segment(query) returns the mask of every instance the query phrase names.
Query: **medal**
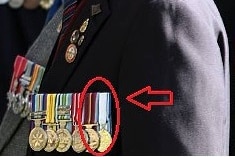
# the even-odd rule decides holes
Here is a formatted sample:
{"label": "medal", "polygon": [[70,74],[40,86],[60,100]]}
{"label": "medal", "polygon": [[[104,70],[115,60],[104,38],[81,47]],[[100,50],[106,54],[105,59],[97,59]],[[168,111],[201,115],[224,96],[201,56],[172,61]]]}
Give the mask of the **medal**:
{"label": "medal", "polygon": [[72,63],[75,59],[77,54],[77,48],[75,44],[70,44],[67,48],[65,55],[65,58],[68,63]]}
{"label": "medal", "polygon": [[[24,108],[28,109],[28,98],[29,94],[27,90],[28,85],[30,84],[31,78],[32,72],[33,74],[34,66],[35,66],[34,63],[28,60],[27,61],[25,73],[21,76],[19,80],[20,84],[20,92],[16,94],[16,98],[17,102],[13,105],[13,112],[16,114],[18,114],[22,112]],[[25,113],[29,111],[27,111],[26,110],[24,114],[21,115],[27,114]]]}
{"label": "medal", "polygon": [[44,118],[43,117],[42,110],[43,112],[43,95],[39,94],[41,95],[35,95],[35,98],[33,95],[32,102],[32,112],[38,113],[39,114],[35,114],[31,120],[33,120],[35,125],[35,126],[31,131],[29,137],[29,143],[31,148],[35,151],[40,151],[46,146],[47,140],[47,135],[45,131],[41,128],[41,122]]}
{"label": "medal", "polygon": [[9,3],[8,3],[11,8],[15,9],[19,8],[23,5],[24,1],[25,0],[9,0]]}
{"label": "medal", "polygon": [[28,90],[25,90],[25,92],[21,102],[24,107],[23,111],[21,112],[20,116],[23,118],[27,117],[30,112],[30,110],[29,112],[30,106],[29,95],[31,91],[33,93],[34,92],[33,87],[35,83],[38,76],[40,67],[39,65],[35,65],[33,69],[32,67],[32,74],[33,72],[32,77],[28,77],[31,78],[27,84],[25,84],[25,88]]}
{"label": "medal", "polygon": [[31,104],[29,100],[29,93],[30,92],[26,91],[26,95],[25,98],[22,98],[22,103],[23,105],[21,106],[24,106],[23,110],[20,115],[23,119],[24,118],[28,116],[30,112],[30,108]]}
{"label": "medal", "polygon": [[18,114],[23,110],[24,106],[21,104],[23,103],[21,103],[23,98],[22,97],[22,93],[17,93],[15,96],[15,98],[16,102],[12,104],[12,109],[14,114]]}
{"label": "medal", "polygon": [[[14,70],[11,82],[10,88],[7,94],[8,98],[8,108],[10,108],[14,106],[15,109],[17,107],[17,103],[19,103],[19,99],[20,99],[18,95],[16,97],[16,95],[19,91],[19,79],[24,71],[25,71],[26,66],[27,62],[27,61],[24,57],[18,56],[17,56],[14,63]],[[14,111],[17,113],[18,113],[18,111]]]}
{"label": "medal", "polygon": [[70,106],[67,106],[72,104],[68,104],[68,99],[72,100],[71,99],[71,95],[61,94],[60,97],[60,104],[57,109],[58,114],[58,118],[60,129],[57,130],[57,134],[59,138],[59,144],[57,148],[55,149],[59,152],[64,152],[68,151],[72,143],[72,137],[70,133],[65,127],[67,122],[71,121],[70,118]]}
{"label": "medal", "polygon": [[92,128],[95,126],[97,126],[97,113],[95,112],[98,112],[97,107],[98,109],[98,105],[96,105],[97,98],[98,98],[96,94],[94,93],[90,93],[86,95],[86,100],[83,106],[84,112],[82,113],[86,114],[84,116],[84,123],[86,123],[82,126],[85,126],[85,130],[88,134],[89,139],[89,143],[88,143],[90,147],[93,151],[97,149],[99,146],[100,141],[99,136],[99,134]]}
{"label": "medal", "polygon": [[[56,95],[54,94],[47,94],[46,96],[47,100],[46,107],[46,121],[47,129],[46,131],[48,138],[46,147],[43,149],[47,152],[51,152],[56,149],[59,143],[59,139],[56,133],[53,128],[53,126],[56,126],[55,120],[56,116],[55,117],[56,103]],[[58,101],[57,102],[58,104]]]}
{"label": "medal", "polygon": [[99,98],[99,104],[98,102],[99,108],[99,121],[100,129],[98,133],[99,133],[100,137],[100,144],[97,150],[100,152],[102,152],[106,151],[108,147],[109,147],[112,142],[112,138],[110,133],[107,131],[106,127],[108,120],[108,119],[110,112],[110,105],[111,107],[110,98],[110,94],[108,93],[100,93],[98,94]]}
{"label": "medal", "polygon": [[[81,134],[79,133],[78,124],[75,123],[77,122],[79,117],[77,117],[81,115],[78,114],[79,108],[79,106],[80,94],[73,94],[73,103],[72,108],[73,122],[75,129],[73,132],[72,137],[73,138],[72,147],[75,152],[80,153],[86,150],[86,148],[81,138]],[[85,137],[86,142],[88,142],[88,135],[86,131],[82,130]]]}

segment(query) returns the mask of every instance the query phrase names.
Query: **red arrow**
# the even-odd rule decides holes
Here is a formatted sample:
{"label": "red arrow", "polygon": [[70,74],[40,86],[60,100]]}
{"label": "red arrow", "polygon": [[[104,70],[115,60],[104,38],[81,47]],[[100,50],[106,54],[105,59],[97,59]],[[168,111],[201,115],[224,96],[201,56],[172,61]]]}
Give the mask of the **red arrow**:
{"label": "red arrow", "polygon": [[[153,91],[150,86],[148,86],[144,88],[126,97],[127,101],[128,101],[134,104],[139,107],[143,108],[145,110],[150,111],[152,106],[169,106],[173,105],[173,92],[168,90],[157,90]],[[167,101],[158,101],[148,102],[148,104],[146,105],[140,102],[139,102],[136,100],[134,98],[144,93],[147,92],[148,95],[161,95],[165,96],[167,95],[169,96],[169,100]]]}

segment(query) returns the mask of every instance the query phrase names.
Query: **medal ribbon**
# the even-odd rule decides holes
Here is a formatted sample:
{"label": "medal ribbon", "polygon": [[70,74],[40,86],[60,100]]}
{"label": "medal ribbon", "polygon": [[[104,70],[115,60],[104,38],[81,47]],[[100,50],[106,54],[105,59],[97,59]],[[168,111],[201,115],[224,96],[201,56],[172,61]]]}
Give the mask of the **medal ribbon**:
{"label": "medal ribbon", "polygon": [[31,80],[28,87],[26,88],[30,91],[33,91],[33,88],[38,76],[40,66],[39,68],[39,65],[36,64],[34,68]]}
{"label": "medal ribbon", "polygon": [[87,94],[86,95],[85,104],[83,105],[84,109],[84,115],[85,113],[84,119],[84,123],[87,124],[95,124],[97,123],[98,115],[98,110],[97,99],[98,101],[97,93],[89,93]]}
{"label": "medal ribbon", "polygon": [[73,94],[72,95],[72,107],[71,105],[72,110],[71,108],[72,114],[72,118],[73,126],[72,130],[76,129],[73,127],[79,125],[77,123],[77,119],[79,115],[78,112],[79,114],[79,102],[80,96],[79,98],[80,94],[75,93]]}
{"label": "medal ribbon", "polygon": [[27,61],[27,62],[25,74],[22,75],[20,79],[21,85],[24,87],[28,87],[30,83],[31,79],[31,77],[34,67],[34,63],[28,60]]}
{"label": "medal ribbon", "polygon": [[[108,127],[110,119],[109,120],[110,110],[110,94],[108,93],[100,93],[98,94],[99,98],[99,104],[98,102],[99,108],[99,123],[101,126],[102,127],[102,125],[105,125],[105,128],[104,129],[108,131],[110,130],[109,128],[111,127]],[[103,128],[99,128],[102,129],[103,129]]]}
{"label": "medal ribbon", "polygon": [[44,71],[45,73],[45,68],[39,65],[38,77],[37,75],[36,80],[33,86],[32,91],[32,92],[36,92],[37,93],[38,92],[40,87],[41,81],[43,77]]}
{"label": "medal ribbon", "polygon": [[107,104],[107,130],[111,135],[112,133],[112,120],[111,107],[112,103],[111,105],[111,95],[109,92],[107,96],[108,97],[107,101],[108,99]]}
{"label": "medal ribbon", "polygon": [[[69,120],[71,119],[72,111],[71,107],[72,105],[72,94],[68,93],[70,94],[66,94],[66,108],[69,109],[69,114],[65,115],[65,118]],[[71,134],[72,130],[72,126],[73,126],[71,121],[70,121],[68,122],[67,123],[67,127],[66,125],[67,130],[69,130]]]}
{"label": "medal ribbon", "polygon": [[56,102],[55,101],[56,95],[54,94],[47,94],[46,97],[47,97],[46,110],[46,116],[47,114],[46,119],[46,123],[49,124],[54,124],[55,122],[55,106]]}
{"label": "medal ribbon", "polygon": [[15,62],[14,63],[14,69],[13,76],[11,81],[10,90],[12,92],[16,92],[17,88],[16,90],[17,87],[13,87],[15,86],[15,83],[20,77],[24,71],[26,66],[27,60],[25,58],[18,55],[16,58]]}

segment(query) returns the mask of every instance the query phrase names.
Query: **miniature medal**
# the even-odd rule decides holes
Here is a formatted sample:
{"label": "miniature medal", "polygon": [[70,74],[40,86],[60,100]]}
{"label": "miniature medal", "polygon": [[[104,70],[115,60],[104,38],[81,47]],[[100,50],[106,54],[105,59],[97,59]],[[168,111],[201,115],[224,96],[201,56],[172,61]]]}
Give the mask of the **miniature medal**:
{"label": "miniature medal", "polygon": [[55,113],[56,97],[56,95],[54,94],[47,94],[46,97],[47,97],[46,110],[47,115],[46,116],[46,121],[47,129],[46,131],[48,138],[46,147],[43,149],[47,152],[51,152],[57,148],[59,143],[59,139],[56,133],[53,128],[53,126],[56,126],[55,121],[56,114]]}
{"label": "miniature medal", "polygon": [[[73,140],[72,145],[73,150],[78,153],[80,153],[86,150],[86,148],[82,141],[81,136],[79,132],[78,126],[75,126],[75,129],[72,135]],[[88,141],[88,133],[86,131],[82,130],[83,132],[84,137],[85,135],[85,140]]]}
{"label": "miniature medal", "polygon": [[[78,128],[78,124],[77,124],[79,116],[80,116],[79,113],[79,106],[80,94],[73,94],[73,102],[72,106],[73,110],[72,109],[73,121],[75,129],[73,132],[72,136],[73,140],[72,147],[75,152],[80,153],[86,150],[86,148],[81,138],[81,135]],[[85,138],[86,142],[88,142],[88,135],[86,131],[82,130],[83,132],[83,134]]]}
{"label": "miniature medal", "polygon": [[[72,120],[69,119],[71,118],[65,118],[69,116],[70,116],[70,107],[66,105],[68,105],[68,100],[66,96],[66,94],[61,94],[60,97],[60,103],[57,109],[59,119],[58,117],[58,119],[60,127],[61,128],[57,130],[57,134],[59,138],[59,144],[57,148],[55,149],[59,152],[64,152],[68,151],[72,143],[72,138],[71,134],[66,128],[66,123]],[[69,105],[71,105],[70,103]]]}
{"label": "miniature medal", "polygon": [[[98,111],[96,103],[96,94],[89,93],[86,97],[86,100],[83,106],[85,117],[88,117],[88,119],[85,119],[85,125],[82,126],[85,126],[85,131],[87,132],[89,139],[89,145],[92,150],[96,150],[99,146],[100,141],[99,134],[92,128],[95,126],[97,126],[97,113]],[[86,116],[87,115],[89,116]]]}
{"label": "miniature medal", "polygon": [[[43,111],[43,107],[42,102],[43,104],[42,98],[43,100],[42,95],[34,95],[32,98],[32,111],[31,115],[33,115],[34,116],[30,119],[34,121],[35,126],[31,131],[29,137],[29,144],[31,148],[35,151],[40,151],[46,146],[47,142],[47,135],[45,131],[41,128],[41,121],[43,120],[43,116],[42,111]],[[35,116],[34,114],[35,112]]]}
{"label": "miniature medal", "polygon": [[100,144],[98,148],[99,153],[100,152],[103,152],[107,150],[107,149],[110,145],[112,142],[112,138],[110,134],[105,128],[106,124],[108,120],[110,110],[109,109],[111,105],[110,101],[110,94],[108,93],[100,93],[98,94],[99,98],[99,104],[98,102],[99,108],[99,120],[100,128],[101,128],[98,133],[99,133],[100,137]]}
{"label": "miniature medal", "polygon": [[35,119],[34,121],[35,125],[35,129],[34,127],[33,129],[30,133],[29,138],[29,143],[31,148],[35,151],[40,151],[46,146],[47,142],[47,135],[45,131],[40,127],[41,123],[41,120],[43,119]]}

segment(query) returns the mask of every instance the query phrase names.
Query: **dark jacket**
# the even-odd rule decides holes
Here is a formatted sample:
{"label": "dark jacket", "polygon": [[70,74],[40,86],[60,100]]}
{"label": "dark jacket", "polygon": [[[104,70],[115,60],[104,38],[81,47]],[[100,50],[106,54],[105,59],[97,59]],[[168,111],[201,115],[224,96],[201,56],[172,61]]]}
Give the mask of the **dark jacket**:
{"label": "dark jacket", "polygon": [[[221,18],[213,1],[209,0],[192,0],[188,1],[180,0],[133,0],[88,0],[85,6],[75,19],[60,47],[54,59],[47,68],[47,72],[44,76],[40,92],[56,93],[61,92],[81,92],[89,80],[98,76],[108,79],[113,85],[119,96],[121,112],[121,128],[117,142],[111,153],[118,155],[222,155],[228,155],[229,121],[229,64],[227,38]],[[174,105],[167,107],[154,107],[149,112],[134,105],[125,99],[128,95],[150,85],[154,89],[168,89],[174,92]],[[65,52],[70,42],[70,37],[73,31],[79,28],[86,18],[90,18],[84,41],[81,47],[79,47],[77,57],[73,63],[67,63],[65,59]],[[97,82],[89,88],[89,92],[107,92],[111,90],[101,82]],[[48,47],[54,47],[55,39],[52,46],[49,40],[47,44],[38,42],[44,37],[40,36],[36,47],[43,50]],[[102,12],[94,16],[91,15],[91,6],[101,4]],[[149,98],[141,97],[138,101],[147,102]],[[9,151],[11,147],[5,146]]]}

